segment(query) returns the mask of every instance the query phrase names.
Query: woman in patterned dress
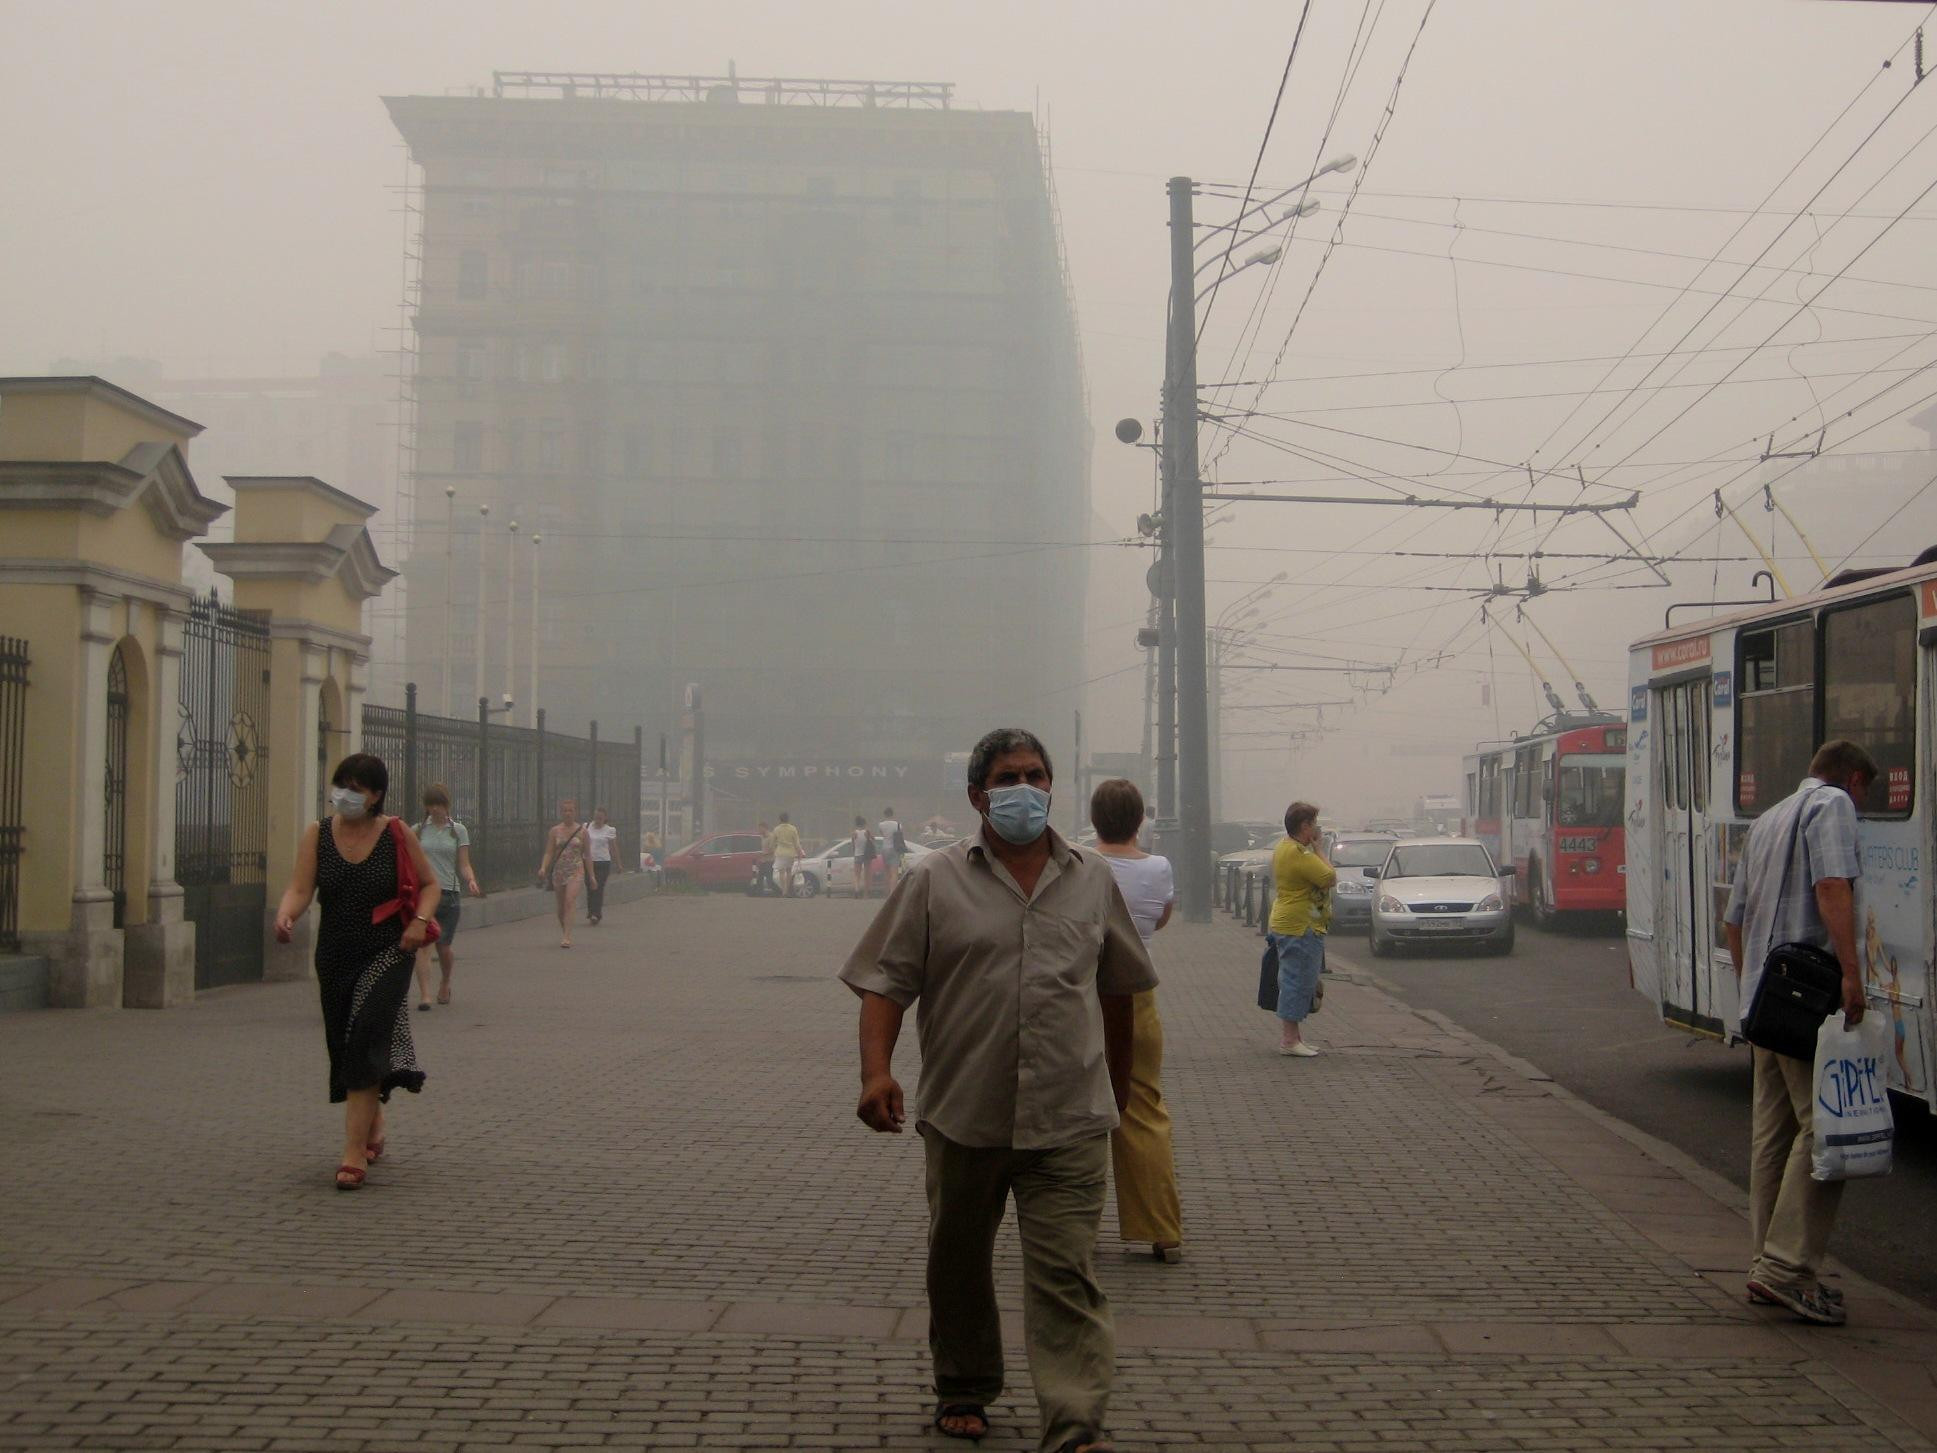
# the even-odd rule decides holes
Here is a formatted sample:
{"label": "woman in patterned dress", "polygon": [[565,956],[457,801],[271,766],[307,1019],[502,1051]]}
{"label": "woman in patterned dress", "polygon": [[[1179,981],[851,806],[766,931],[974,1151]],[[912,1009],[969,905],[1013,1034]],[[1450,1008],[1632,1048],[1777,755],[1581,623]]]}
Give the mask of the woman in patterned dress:
{"label": "woman in patterned dress", "polygon": [[560,821],[549,830],[544,853],[538,872],[539,887],[552,887],[555,893],[556,911],[562,935],[561,948],[572,948],[571,925],[575,904],[589,877],[588,853],[589,843],[585,825],[577,817],[578,803],[569,797],[559,802]]}
{"label": "woman in patterned dress", "polygon": [[304,830],[293,875],[279,907],[275,932],[286,943],[313,898],[321,896],[315,962],[329,1057],[330,1102],[345,1103],[345,1140],[335,1184],[342,1191],[358,1189],[384,1148],[383,1104],[396,1087],[417,1093],[426,1077],[415,1062],[407,1002],[415,952],[424,942],[441,893],[438,878],[408,826],[399,825],[420,886],[415,918],[396,911],[378,918],[378,911],[398,898],[397,845],[383,811],[389,777],[383,761],[362,752],[345,758],[331,775],[331,814]]}

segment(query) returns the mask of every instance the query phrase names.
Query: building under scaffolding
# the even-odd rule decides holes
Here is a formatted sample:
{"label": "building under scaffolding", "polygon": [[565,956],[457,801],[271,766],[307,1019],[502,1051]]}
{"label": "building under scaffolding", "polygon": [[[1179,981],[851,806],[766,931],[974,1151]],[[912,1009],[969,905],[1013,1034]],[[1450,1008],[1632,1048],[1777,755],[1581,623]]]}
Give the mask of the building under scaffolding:
{"label": "building under scaffolding", "polygon": [[1081,369],[1042,142],[1028,114],[955,110],[947,84],[502,72],[479,94],[388,99],[415,166],[408,466],[417,513],[407,568],[409,668],[427,710],[475,711],[478,697],[515,697],[514,722],[540,704],[561,727],[591,718],[672,726],[687,684],[701,685],[718,825],[788,807],[825,825],[893,801],[907,818],[939,797],[943,758],[998,721],[1030,724],[1061,744],[1082,682],[1089,453]]}

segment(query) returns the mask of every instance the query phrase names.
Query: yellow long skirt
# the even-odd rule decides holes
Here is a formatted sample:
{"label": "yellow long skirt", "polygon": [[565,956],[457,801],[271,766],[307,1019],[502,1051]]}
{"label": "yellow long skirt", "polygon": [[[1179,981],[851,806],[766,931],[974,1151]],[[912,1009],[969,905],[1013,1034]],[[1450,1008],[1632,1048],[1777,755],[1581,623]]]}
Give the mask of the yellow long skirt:
{"label": "yellow long skirt", "polygon": [[1171,1122],[1160,1092],[1163,1034],[1153,990],[1134,995],[1134,1032],[1130,1092],[1120,1125],[1111,1138],[1120,1238],[1127,1243],[1172,1245],[1182,1243],[1181,1212],[1173,1154]]}

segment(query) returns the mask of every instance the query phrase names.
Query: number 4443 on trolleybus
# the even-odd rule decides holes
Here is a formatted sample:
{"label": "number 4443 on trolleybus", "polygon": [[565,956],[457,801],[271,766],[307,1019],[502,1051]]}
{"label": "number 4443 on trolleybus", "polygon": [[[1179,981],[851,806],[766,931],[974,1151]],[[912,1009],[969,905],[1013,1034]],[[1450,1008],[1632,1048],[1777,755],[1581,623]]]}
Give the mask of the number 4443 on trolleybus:
{"label": "number 4443 on trolleybus", "polygon": [[1625,857],[1623,824],[1626,724],[1617,715],[1557,713],[1532,734],[1506,743],[1484,745],[1464,759],[1465,833],[1484,842],[1498,864],[1513,863],[1515,900],[1528,904],[1537,922],[1552,923],[1561,913],[1616,913],[1624,908]]}
{"label": "number 4443 on trolleybus", "polygon": [[1628,940],[1632,982],[1672,1025],[1734,1042],[1739,1036],[1739,996],[1721,919],[1752,821],[1796,790],[1818,745],[1842,737],[1856,742],[1875,758],[1880,775],[1859,811],[1861,877],[1856,892],[1856,936],[1870,1010],[1891,1025],[1890,1083],[1897,1090],[1931,1102],[1932,1007],[1928,987],[1937,902],[1921,870],[1933,850],[1933,725],[1937,723],[1937,562],[1903,569],[1844,572],[1811,594],[1668,629],[1631,647],[1627,755]]}

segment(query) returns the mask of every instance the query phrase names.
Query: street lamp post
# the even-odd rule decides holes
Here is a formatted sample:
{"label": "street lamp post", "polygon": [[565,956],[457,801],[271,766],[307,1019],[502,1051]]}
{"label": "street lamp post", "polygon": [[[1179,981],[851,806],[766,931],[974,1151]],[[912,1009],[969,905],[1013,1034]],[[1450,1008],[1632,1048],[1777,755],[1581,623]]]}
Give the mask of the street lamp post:
{"label": "street lamp post", "polygon": [[530,585],[531,605],[529,665],[529,695],[532,724],[536,725],[539,696],[539,654],[540,634],[539,615],[541,604],[539,589],[539,548],[542,543],[542,535],[534,531],[531,540],[533,548]]}
{"label": "street lamp post", "polygon": [[447,516],[443,579],[443,638],[440,671],[441,713],[448,719],[453,712],[451,655],[452,619],[454,612],[454,560],[455,486],[446,484],[445,491],[447,502]]}
{"label": "street lamp post", "polygon": [[486,594],[488,563],[487,546],[490,505],[486,503],[479,506],[477,589],[473,626],[475,677],[476,691],[482,696],[488,694],[486,619]]}
{"label": "street lamp post", "polygon": [[505,636],[506,648],[504,697],[508,703],[511,699],[515,688],[515,561],[519,524],[514,520],[509,523],[509,533],[507,559]]}
{"label": "street lamp post", "polygon": [[1169,180],[1172,280],[1169,336],[1171,367],[1164,391],[1164,446],[1168,480],[1167,535],[1172,548],[1176,622],[1179,783],[1179,814],[1184,862],[1179,877],[1181,906],[1186,921],[1208,922],[1211,915],[1212,861],[1209,785],[1203,506],[1197,442],[1196,299],[1194,288],[1194,222],[1192,180],[1179,176]]}

